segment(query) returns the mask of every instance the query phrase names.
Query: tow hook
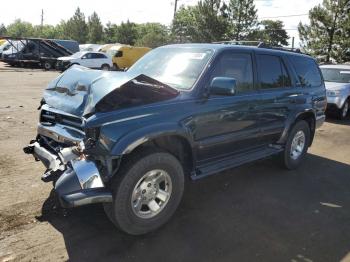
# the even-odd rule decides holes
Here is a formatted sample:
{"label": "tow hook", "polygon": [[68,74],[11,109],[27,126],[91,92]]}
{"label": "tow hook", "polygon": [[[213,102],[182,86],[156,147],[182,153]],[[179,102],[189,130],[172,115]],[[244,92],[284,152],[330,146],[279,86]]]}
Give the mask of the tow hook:
{"label": "tow hook", "polygon": [[41,179],[42,181],[48,183],[46,182],[56,181],[60,176],[63,172],[62,170],[58,170],[54,171],[52,170],[48,170],[42,175]]}
{"label": "tow hook", "polygon": [[25,154],[33,154],[34,152],[34,146],[33,144],[37,141],[35,140],[31,140],[28,146],[24,147],[23,150]]}
{"label": "tow hook", "polygon": [[24,147],[23,150],[25,154],[33,154],[34,152],[34,146],[32,145],[31,145]]}

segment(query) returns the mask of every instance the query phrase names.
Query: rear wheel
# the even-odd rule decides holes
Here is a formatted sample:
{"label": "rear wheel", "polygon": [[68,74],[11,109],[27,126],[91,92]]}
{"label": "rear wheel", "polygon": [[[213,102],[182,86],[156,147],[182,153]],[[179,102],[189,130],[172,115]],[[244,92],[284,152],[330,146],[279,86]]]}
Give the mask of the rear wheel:
{"label": "rear wheel", "polygon": [[171,154],[164,152],[155,152],[150,151],[143,152],[132,157],[121,170],[120,175],[112,184],[113,198],[113,203],[104,205],[105,210],[107,215],[116,226],[123,231],[129,234],[136,235],[145,234],[158,228],[168,221],[175,211],[181,200],[184,188],[184,176],[182,167],[179,161]]}
{"label": "rear wheel", "polygon": [[291,130],[287,140],[283,154],[283,163],[286,168],[292,170],[298,168],[301,163],[305,157],[307,151],[310,144],[310,128],[307,122],[302,120],[296,123]]}
{"label": "rear wheel", "polygon": [[104,64],[101,66],[101,70],[105,71],[109,71],[110,70],[110,66],[108,64]]}
{"label": "rear wheel", "polygon": [[43,63],[43,66],[46,71],[47,69],[47,71],[52,69],[52,64],[50,62],[46,61]]}
{"label": "rear wheel", "polygon": [[349,99],[347,99],[344,103],[343,107],[340,110],[339,108],[338,114],[338,118],[341,120],[345,119],[347,116],[349,112]]}

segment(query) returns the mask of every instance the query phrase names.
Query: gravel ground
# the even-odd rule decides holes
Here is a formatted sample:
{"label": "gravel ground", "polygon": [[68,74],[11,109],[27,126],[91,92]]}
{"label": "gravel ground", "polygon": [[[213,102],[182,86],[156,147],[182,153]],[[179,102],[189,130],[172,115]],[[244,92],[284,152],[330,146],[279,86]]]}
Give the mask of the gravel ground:
{"label": "gravel ground", "polygon": [[106,217],[100,205],[83,207],[65,212],[56,206],[52,192],[52,185],[41,182],[40,177],[44,170],[42,163],[33,161],[32,157],[22,153],[22,147],[35,137],[38,118],[37,110],[43,89],[58,73],[35,70],[10,68],[0,64],[0,261],[203,261],[341,261],[350,261],[350,120],[342,122],[328,120],[317,132],[314,143],[303,165],[297,171],[287,171],[280,168],[275,159],[263,160],[198,181],[187,183],[184,198],[173,219],[157,232],[141,237],[131,237],[116,230]]}

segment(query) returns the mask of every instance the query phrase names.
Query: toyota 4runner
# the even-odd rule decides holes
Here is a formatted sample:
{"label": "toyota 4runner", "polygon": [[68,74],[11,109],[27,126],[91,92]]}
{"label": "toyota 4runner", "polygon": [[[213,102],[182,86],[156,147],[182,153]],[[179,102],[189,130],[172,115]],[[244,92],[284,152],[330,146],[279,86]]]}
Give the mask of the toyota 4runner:
{"label": "toyota 4runner", "polygon": [[184,188],[184,180],[188,177],[195,180],[253,161],[274,155],[279,155],[284,166],[289,169],[297,168],[303,160],[313,140],[316,128],[322,124],[325,118],[324,112],[327,104],[325,85],[318,66],[312,57],[294,52],[264,48],[222,44],[186,44],[160,47],[148,53],[126,72],[107,72],[92,70],[78,66],[73,66],[50,83],[45,91],[40,107],[40,118],[37,137],[23,150],[43,162],[47,169],[41,180],[52,181],[62,207],[73,207],[94,203],[103,203],[107,215],[118,228],[130,234],[144,234],[161,226],[173,215],[181,200]]}

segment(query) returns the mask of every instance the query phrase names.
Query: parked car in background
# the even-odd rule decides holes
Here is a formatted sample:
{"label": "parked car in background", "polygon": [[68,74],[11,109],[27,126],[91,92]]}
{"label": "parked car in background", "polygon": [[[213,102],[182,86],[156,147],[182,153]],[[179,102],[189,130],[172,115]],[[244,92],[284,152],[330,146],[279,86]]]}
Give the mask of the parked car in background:
{"label": "parked car in background", "polygon": [[107,215],[116,226],[127,233],[135,235],[147,233],[160,227],[173,215],[181,200],[184,189],[184,179],[189,178],[196,180],[247,163],[270,156],[279,155],[282,163],[287,169],[295,169],[302,163],[313,140],[316,128],[325,120],[326,92],[321,73],[315,60],[307,55],[273,49],[222,44],[185,44],[160,47],[149,52],[125,72],[102,72],[77,66],[73,67],[51,82],[45,91],[42,102],[37,137],[23,150],[46,164],[47,172],[41,177],[45,182],[54,181],[55,189],[63,207],[73,207],[94,203],[103,203]]}
{"label": "parked car in background", "polygon": [[327,99],[328,103],[327,108],[327,112],[331,114],[335,114],[339,119],[343,119],[347,117],[349,113],[350,99],[350,65],[340,65],[324,65],[320,66],[322,72],[326,87],[327,91]]}
{"label": "parked car in background", "polygon": [[63,57],[58,58],[57,61],[56,68],[61,70],[65,70],[71,66],[74,65],[79,65],[90,68],[95,69],[110,70],[110,68],[114,66],[113,65],[111,57],[107,54],[102,52],[96,52],[85,51],[81,52],[77,52],[71,56]]}
{"label": "parked car in background", "polygon": [[5,50],[6,51],[11,48],[11,44],[5,40],[4,40],[0,46],[0,60],[1,58],[2,54]]}
{"label": "parked car in background", "polygon": [[126,45],[116,44],[111,46],[106,50],[104,51],[112,57],[113,65],[116,70],[121,70],[126,69],[130,67],[139,59],[152,49],[151,48],[145,47],[137,47]]}

